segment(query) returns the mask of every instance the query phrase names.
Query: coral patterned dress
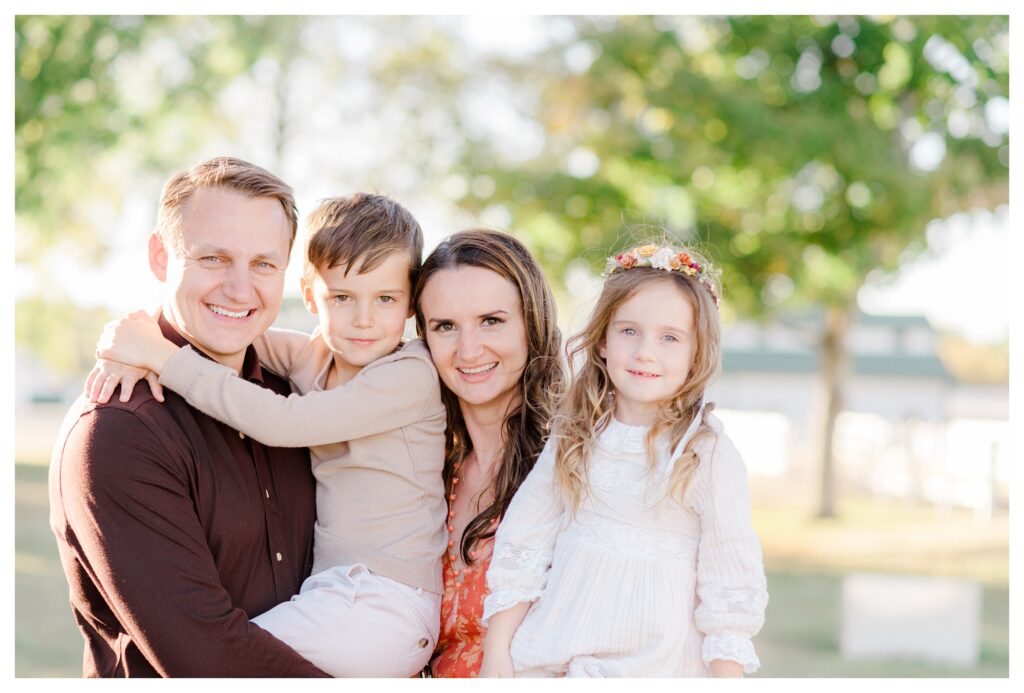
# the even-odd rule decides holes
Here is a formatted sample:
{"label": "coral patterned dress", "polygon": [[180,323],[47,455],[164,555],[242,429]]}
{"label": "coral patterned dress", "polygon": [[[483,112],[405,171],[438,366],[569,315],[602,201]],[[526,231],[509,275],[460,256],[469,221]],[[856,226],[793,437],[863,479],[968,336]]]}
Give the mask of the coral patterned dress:
{"label": "coral patterned dress", "polygon": [[494,538],[477,543],[477,553],[481,556],[468,567],[460,569],[451,560],[448,553],[444,553],[443,576],[444,590],[441,607],[441,626],[436,653],[431,663],[433,677],[446,678],[478,677],[483,657],[483,641],[486,629],[480,622],[483,611],[483,603],[487,592],[486,575],[490,562]]}

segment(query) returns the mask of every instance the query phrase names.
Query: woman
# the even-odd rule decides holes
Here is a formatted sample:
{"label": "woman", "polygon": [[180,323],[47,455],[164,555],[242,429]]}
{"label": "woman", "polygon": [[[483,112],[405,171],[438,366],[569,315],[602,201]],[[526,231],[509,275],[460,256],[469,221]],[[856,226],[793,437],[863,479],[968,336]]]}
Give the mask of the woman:
{"label": "woman", "polygon": [[414,293],[418,334],[425,339],[444,387],[442,394],[447,410],[446,454],[444,476],[449,505],[449,547],[444,559],[444,590],[440,639],[431,665],[434,677],[476,677],[481,666],[484,629],[480,621],[494,534],[511,499],[532,468],[545,442],[554,403],[562,388],[563,376],[555,303],[537,262],[521,243],[508,234],[487,230],[468,230],[453,235],[437,247],[424,262]]}

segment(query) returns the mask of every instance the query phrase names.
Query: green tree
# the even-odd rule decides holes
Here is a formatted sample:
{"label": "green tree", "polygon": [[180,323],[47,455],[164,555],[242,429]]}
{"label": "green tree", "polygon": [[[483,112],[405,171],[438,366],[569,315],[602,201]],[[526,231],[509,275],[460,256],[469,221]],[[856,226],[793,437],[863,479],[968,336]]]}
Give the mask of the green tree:
{"label": "green tree", "polygon": [[826,307],[825,329],[817,336],[825,401],[821,427],[821,517],[834,515],[832,431],[842,404],[845,335],[860,287],[872,272],[892,273],[926,247],[926,222],[971,207],[994,207],[1008,199],[1007,95],[1008,91],[1007,17],[953,17],[632,17],[579,19],[573,33],[528,64],[510,62],[493,66],[537,94],[527,115],[547,133],[542,153],[526,161],[510,161],[485,137],[471,142],[462,165],[466,175],[488,174],[495,183],[481,194],[470,189],[460,202],[477,214],[499,205],[508,211],[518,232],[526,234],[552,277],[563,278],[573,258],[582,257],[595,271],[618,242],[625,221],[653,221],[701,242],[725,271],[726,312],[751,316],[815,305]]}
{"label": "green tree", "polygon": [[[193,160],[212,140],[230,138],[239,127],[223,109],[222,96],[227,86],[240,79],[260,80],[274,97],[271,112],[258,114],[269,122],[271,150],[277,159],[266,165],[277,167],[290,131],[285,105],[293,60],[299,56],[298,38],[307,17],[47,16],[16,16],[15,141],[16,262],[35,268],[43,290],[17,303],[16,341],[30,348],[59,372],[70,375],[90,361],[102,311],[87,312],[89,348],[71,357],[52,346],[59,342],[64,350],[77,341],[57,340],[58,325],[69,318],[69,298],[55,294],[45,268],[49,251],[57,246],[72,247],[83,262],[99,264],[109,249],[107,233],[97,218],[116,218],[129,189],[141,176],[163,176]],[[256,73],[261,60],[274,63],[277,68]],[[85,327],[81,319],[67,323]]]}

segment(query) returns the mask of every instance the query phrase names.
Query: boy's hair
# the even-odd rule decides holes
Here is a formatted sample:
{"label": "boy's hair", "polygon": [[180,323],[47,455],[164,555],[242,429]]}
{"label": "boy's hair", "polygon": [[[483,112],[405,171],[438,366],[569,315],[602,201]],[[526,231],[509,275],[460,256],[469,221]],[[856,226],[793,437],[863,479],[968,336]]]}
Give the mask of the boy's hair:
{"label": "boy's hair", "polygon": [[283,207],[290,226],[289,251],[294,241],[297,227],[297,211],[291,187],[269,171],[243,160],[231,157],[216,157],[197,164],[172,176],[163,186],[157,223],[156,232],[167,248],[180,255],[183,251],[180,225],[182,208],[199,188],[220,188],[240,193],[255,198],[267,197],[277,199]]}
{"label": "boy's hair", "polygon": [[420,225],[408,210],[394,200],[382,195],[360,192],[345,196],[323,200],[310,215],[307,221],[308,232],[303,275],[303,283],[312,284],[318,270],[347,264],[345,273],[352,271],[356,262],[360,263],[356,270],[360,274],[373,270],[391,253],[401,250],[408,251],[410,263],[410,287],[415,285],[422,262],[423,234]]}
{"label": "boy's hair", "polygon": [[[575,512],[587,489],[587,471],[597,436],[608,424],[614,412],[614,387],[599,351],[615,311],[642,288],[657,282],[669,282],[680,290],[693,309],[696,346],[690,372],[681,388],[659,407],[658,416],[648,435],[646,443],[649,465],[657,464],[655,440],[663,432],[668,430],[671,450],[679,443],[699,409],[703,394],[720,367],[720,322],[715,297],[721,295],[717,276],[712,273],[702,277],[648,266],[635,266],[609,274],[586,327],[565,344],[568,360],[574,371],[570,384],[556,414],[553,429],[557,437],[556,474],[568,504]],[[681,498],[698,463],[692,441],[673,469],[669,489]],[[706,261],[695,252],[684,249],[698,264],[706,266]],[[712,431],[703,421],[695,438]],[[713,282],[711,287],[701,282]]]}

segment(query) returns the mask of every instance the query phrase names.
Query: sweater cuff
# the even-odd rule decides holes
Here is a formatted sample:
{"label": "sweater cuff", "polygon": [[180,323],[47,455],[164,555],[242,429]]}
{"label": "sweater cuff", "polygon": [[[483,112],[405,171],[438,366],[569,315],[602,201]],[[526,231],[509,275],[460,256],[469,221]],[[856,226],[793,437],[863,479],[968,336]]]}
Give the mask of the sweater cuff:
{"label": "sweater cuff", "polygon": [[196,378],[200,376],[207,364],[212,362],[193,350],[190,345],[185,345],[168,359],[159,377],[160,384],[185,397]]}

